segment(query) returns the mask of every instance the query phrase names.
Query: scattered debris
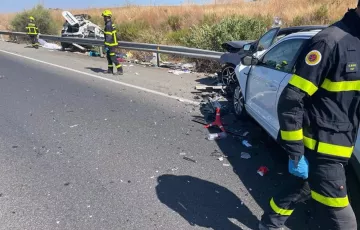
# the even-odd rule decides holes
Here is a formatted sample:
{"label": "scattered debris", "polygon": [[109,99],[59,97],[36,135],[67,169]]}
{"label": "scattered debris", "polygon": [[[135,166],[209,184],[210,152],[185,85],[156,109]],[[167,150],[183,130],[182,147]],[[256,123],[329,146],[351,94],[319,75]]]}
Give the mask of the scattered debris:
{"label": "scattered debris", "polygon": [[196,160],[192,159],[188,157],[183,157],[184,160],[190,161],[194,163],[196,163]]}
{"label": "scattered debris", "polygon": [[136,72],[135,75],[139,75],[140,74]]}
{"label": "scattered debris", "polygon": [[265,166],[261,166],[258,170],[257,173],[262,176],[266,175],[268,173],[269,169]]}
{"label": "scattered debris", "polygon": [[70,128],[73,128],[78,126],[78,124],[77,124],[70,126]]}
{"label": "scattered debris", "polygon": [[243,133],[242,136],[245,137],[250,133],[247,131]]}
{"label": "scattered debris", "polygon": [[182,152],[178,155],[185,156],[187,154],[184,152]]}
{"label": "scattered debris", "polygon": [[220,85],[222,86],[216,86],[200,85],[196,85],[195,88],[197,90],[203,90],[207,91],[212,90],[210,91],[217,90],[222,90],[226,88],[227,87]]}
{"label": "scattered debris", "polygon": [[247,140],[243,140],[242,143],[244,146],[248,147],[252,147],[252,146]]}
{"label": "scattered debris", "polygon": [[224,132],[219,132],[221,133],[216,133],[208,134],[207,140],[208,139],[210,141],[214,140],[218,140],[223,139],[227,137],[227,134]]}
{"label": "scattered debris", "polygon": [[177,168],[170,169],[173,171],[176,171],[180,168],[175,167]]}
{"label": "scattered debris", "polygon": [[62,49],[62,47],[58,45],[53,43],[49,43],[42,39],[38,39],[39,42],[42,47],[48,49],[54,50],[58,50]]}
{"label": "scattered debris", "polygon": [[231,165],[229,164],[225,164],[224,162],[223,166],[228,167]]}
{"label": "scattered debris", "polygon": [[168,73],[172,73],[176,75],[186,74],[187,73],[191,73],[191,71],[187,70],[169,70]]}
{"label": "scattered debris", "polygon": [[244,159],[250,159],[251,157],[251,155],[250,154],[245,152],[241,152],[241,158]]}
{"label": "scattered debris", "polygon": [[252,191],[252,188],[249,188],[249,191]]}
{"label": "scattered debris", "polygon": [[219,161],[223,161],[224,159],[224,157],[219,157],[218,159]]}

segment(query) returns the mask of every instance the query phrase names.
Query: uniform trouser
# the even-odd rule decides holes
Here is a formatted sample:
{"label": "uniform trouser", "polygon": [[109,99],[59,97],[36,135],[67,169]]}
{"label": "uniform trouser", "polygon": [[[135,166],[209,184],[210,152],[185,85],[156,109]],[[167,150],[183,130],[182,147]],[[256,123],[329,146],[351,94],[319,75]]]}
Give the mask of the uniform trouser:
{"label": "uniform trouser", "polygon": [[342,164],[318,159],[314,157],[311,158],[307,157],[309,161],[309,178],[306,180],[293,176],[293,180],[288,185],[288,187],[272,198],[269,206],[262,217],[261,222],[271,230],[283,227],[286,221],[290,216],[298,203],[306,201],[311,199],[311,217],[309,224],[309,229],[340,230],[357,230],[356,218],[351,206],[348,201],[346,185],[346,181],[345,170]]}
{"label": "uniform trouser", "polygon": [[108,69],[112,71],[115,64],[115,67],[119,70],[122,66],[119,62],[116,57],[115,48],[116,47],[109,47],[109,49],[107,51],[107,57],[108,65]]}
{"label": "uniform trouser", "polygon": [[33,47],[38,47],[39,45],[37,37],[37,35],[29,35],[31,42]]}

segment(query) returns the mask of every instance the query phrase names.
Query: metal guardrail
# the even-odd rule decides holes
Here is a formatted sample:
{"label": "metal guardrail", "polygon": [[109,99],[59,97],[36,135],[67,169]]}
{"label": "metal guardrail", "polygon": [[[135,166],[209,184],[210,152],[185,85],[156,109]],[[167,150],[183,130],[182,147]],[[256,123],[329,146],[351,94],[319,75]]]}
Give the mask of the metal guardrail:
{"label": "metal guardrail", "polygon": [[[173,46],[152,44],[129,42],[119,41],[119,48],[130,50],[135,50],[149,52],[157,53],[159,59],[159,53],[176,55],[193,58],[212,60],[219,60],[223,53],[214,51],[191,48],[179,46]],[[104,41],[99,39],[81,38],[71,37],[63,37],[51,35],[40,34],[39,38],[50,41],[54,41],[66,43],[74,43],[84,45],[104,46]],[[0,35],[23,36],[28,36],[25,32],[0,31]],[[159,60],[157,64],[159,65]]]}

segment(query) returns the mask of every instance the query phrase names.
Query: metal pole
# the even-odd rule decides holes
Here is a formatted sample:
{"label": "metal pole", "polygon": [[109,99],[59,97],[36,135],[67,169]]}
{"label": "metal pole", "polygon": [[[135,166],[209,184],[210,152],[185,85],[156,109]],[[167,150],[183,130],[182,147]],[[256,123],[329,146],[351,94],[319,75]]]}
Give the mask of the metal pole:
{"label": "metal pole", "polygon": [[[160,56],[159,52],[155,53],[157,54],[157,67],[160,67]],[[160,49],[158,46],[157,48],[158,52]]]}

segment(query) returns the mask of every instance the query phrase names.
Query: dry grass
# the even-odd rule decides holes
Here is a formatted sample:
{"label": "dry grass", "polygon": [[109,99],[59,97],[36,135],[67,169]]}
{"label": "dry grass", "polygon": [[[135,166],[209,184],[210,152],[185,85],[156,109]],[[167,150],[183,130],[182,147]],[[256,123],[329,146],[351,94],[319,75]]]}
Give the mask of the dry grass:
{"label": "dry grass", "polygon": [[[149,7],[133,6],[120,7],[111,9],[116,19],[116,23],[120,23],[128,21],[141,20],[145,20],[155,28],[162,25],[170,15],[179,15],[183,20],[182,24],[187,27],[196,24],[207,14],[215,14],[220,18],[234,14],[247,15],[245,16],[263,15],[278,16],[282,17],[285,23],[290,23],[296,16],[306,16],[310,15],[322,5],[326,5],[330,13],[329,18],[331,22],[340,18],[348,8],[355,7],[357,0],[265,0],[253,2],[244,2],[241,0],[216,0],[217,4],[197,5],[193,5],[189,4],[180,6],[153,6]],[[70,10],[73,14],[80,13],[86,13],[95,16],[100,16],[104,9],[94,8],[95,9]],[[2,14],[0,17],[0,29],[6,29],[10,21],[14,14]],[[61,14],[61,10],[52,10],[52,14],[54,18],[60,25],[63,21]]]}

